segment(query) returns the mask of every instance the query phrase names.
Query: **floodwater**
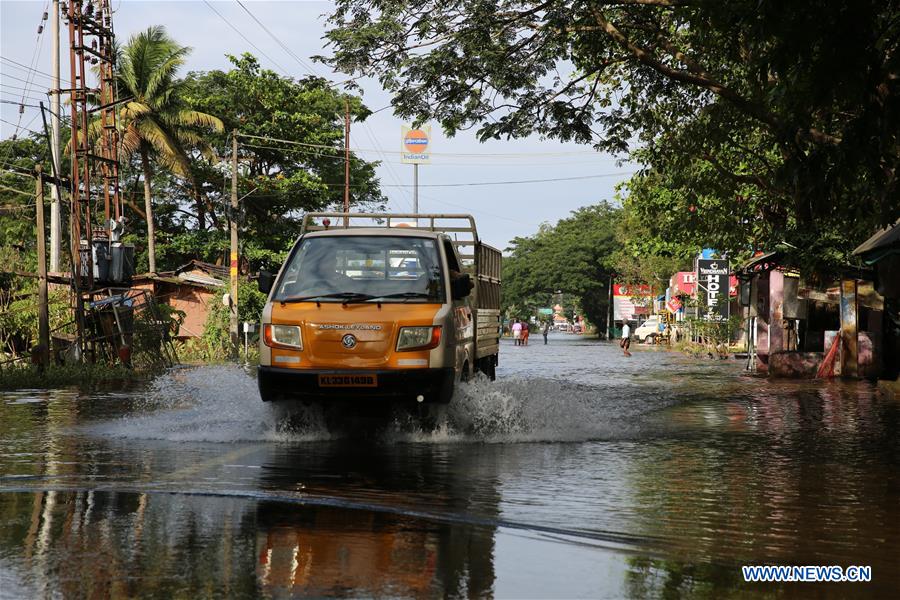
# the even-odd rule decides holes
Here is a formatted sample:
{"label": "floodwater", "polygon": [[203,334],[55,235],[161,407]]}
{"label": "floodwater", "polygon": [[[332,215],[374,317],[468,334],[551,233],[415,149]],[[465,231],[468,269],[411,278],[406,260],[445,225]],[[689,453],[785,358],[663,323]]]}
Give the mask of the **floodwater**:
{"label": "floodwater", "polygon": [[[693,360],[674,353],[637,348],[628,359],[613,345],[560,334],[525,348],[503,345],[497,383],[478,380],[463,387],[427,430],[400,413],[366,429],[341,430],[312,412],[291,418],[258,400],[254,379],[238,367],[181,368],[137,389],[0,392],[0,597],[272,597],[310,596],[457,597],[893,597],[900,595],[900,405],[879,399],[870,383],[775,381],[744,375],[740,361]],[[744,583],[739,566],[748,564],[872,566],[870,583]]]}

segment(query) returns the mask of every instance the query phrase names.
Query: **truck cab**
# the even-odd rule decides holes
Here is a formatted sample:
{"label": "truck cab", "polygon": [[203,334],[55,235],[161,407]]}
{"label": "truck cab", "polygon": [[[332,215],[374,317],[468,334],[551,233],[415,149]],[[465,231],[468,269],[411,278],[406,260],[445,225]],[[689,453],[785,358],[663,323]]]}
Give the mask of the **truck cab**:
{"label": "truck cab", "polygon": [[[260,273],[260,289],[269,294],[261,319],[259,389],[263,401],[299,398],[324,400],[357,397],[382,397],[441,403],[450,402],[455,384],[480,370],[493,379],[498,359],[500,327],[499,316],[500,252],[479,242],[471,215],[395,215],[348,213],[318,213],[306,215],[300,235],[277,276]],[[406,219],[415,219],[412,227]]]}

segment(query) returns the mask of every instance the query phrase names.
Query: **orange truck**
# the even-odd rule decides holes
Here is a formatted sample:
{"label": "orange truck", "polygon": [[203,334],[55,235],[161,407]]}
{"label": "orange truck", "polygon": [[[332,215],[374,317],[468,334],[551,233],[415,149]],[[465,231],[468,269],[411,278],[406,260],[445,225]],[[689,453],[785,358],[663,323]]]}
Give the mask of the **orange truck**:
{"label": "orange truck", "polygon": [[263,401],[290,399],[324,400],[360,397],[380,397],[434,403],[449,403],[456,383],[480,372],[493,379],[499,361],[501,253],[480,241],[472,215],[350,213],[308,213],[303,220],[300,235],[278,274],[260,272],[259,288],[269,296],[261,318],[259,389]]}

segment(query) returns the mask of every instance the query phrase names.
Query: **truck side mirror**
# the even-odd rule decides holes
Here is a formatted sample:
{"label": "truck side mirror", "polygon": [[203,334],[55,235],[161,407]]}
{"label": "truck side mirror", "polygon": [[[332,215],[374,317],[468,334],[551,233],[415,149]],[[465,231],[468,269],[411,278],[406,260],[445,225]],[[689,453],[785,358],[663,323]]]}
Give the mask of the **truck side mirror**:
{"label": "truck side mirror", "polygon": [[451,296],[453,300],[458,300],[469,296],[474,285],[469,274],[462,274],[451,280]]}
{"label": "truck side mirror", "polygon": [[258,275],[258,289],[263,293],[267,295],[269,294],[274,284],[275,274],[267,271],[261,270]]}

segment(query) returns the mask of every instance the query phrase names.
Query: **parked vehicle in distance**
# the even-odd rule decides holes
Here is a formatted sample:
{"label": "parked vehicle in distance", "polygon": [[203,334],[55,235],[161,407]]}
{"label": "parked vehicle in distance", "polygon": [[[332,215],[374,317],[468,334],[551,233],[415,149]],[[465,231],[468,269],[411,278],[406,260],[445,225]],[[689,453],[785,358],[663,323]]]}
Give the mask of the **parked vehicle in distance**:
{"label": "parked vehicle in distance", "polygon": [[659,315],[652,315],[634,330],[634,335],[637,339],[646,343],[653,343],[656,338],[661,335],[660,326],[660,320]]}
{"label": "parked vehicle in distance", "polygon": [[[261,318],[260,357],[258,384],[263,401],[288,399],[325,400],[359,397],[385,397],[424,402],[449,403],[456,383],[482,371],[493,380],[498,360],[500,329],[500,291],[501,253],[480,241],[471,215],[400,215],[357,213],[312,213],[305,215],[299,237],[278,275],[260,272],[260,290],[269,295]],[[391,226],[399,219],[416,218],[427,227]]]}

